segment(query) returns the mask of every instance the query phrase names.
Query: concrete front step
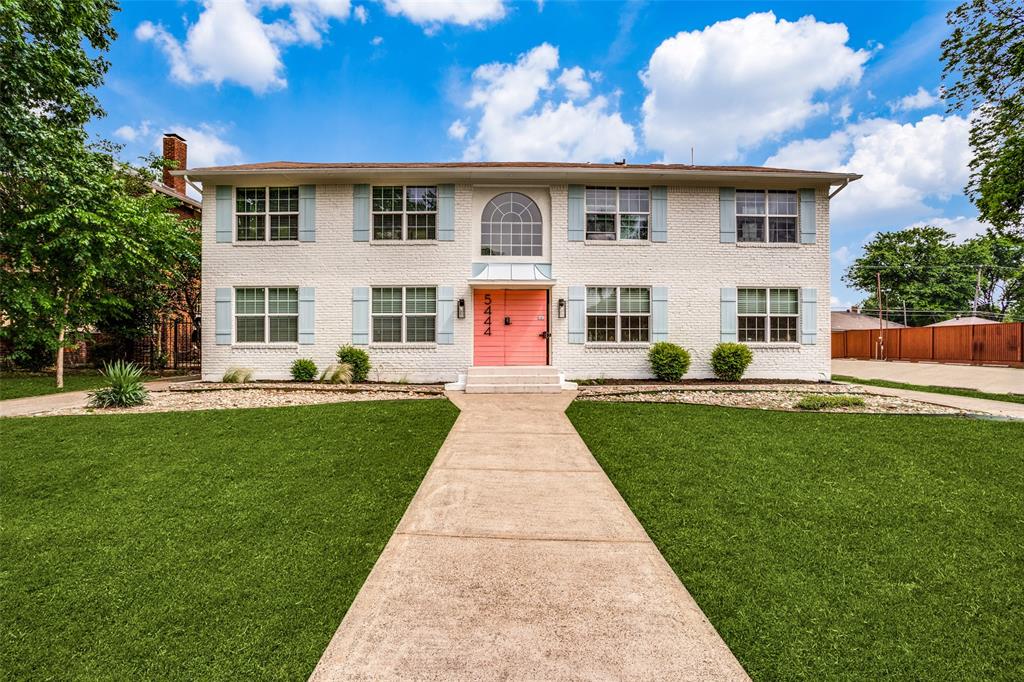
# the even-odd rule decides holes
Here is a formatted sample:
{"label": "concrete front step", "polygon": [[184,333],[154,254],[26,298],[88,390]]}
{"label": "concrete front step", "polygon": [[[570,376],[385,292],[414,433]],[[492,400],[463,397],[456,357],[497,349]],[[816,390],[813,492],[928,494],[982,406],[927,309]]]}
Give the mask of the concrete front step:
{"label": "concrete front step", "polygon": [[558,368],[550,366],[473,366],[468,369],[467,373],[468,377],[502,375],[535,375],[558,376],[559,372]]}
{"label": "concrete front step", "polygon": [[466,394],[477,393],[560,393],[562,389],[559,382],[553,383],[520,383],[510,384],[466,383],[465,390]]}
{"label": "concrete front step", "polygon": [[469,375],[466,383],[471,385],[476,383],[491,384],[543,384],[547,383],[560,384],[560,378],[558,372],[551,374],[499,374],[479,376],[480,375]]}

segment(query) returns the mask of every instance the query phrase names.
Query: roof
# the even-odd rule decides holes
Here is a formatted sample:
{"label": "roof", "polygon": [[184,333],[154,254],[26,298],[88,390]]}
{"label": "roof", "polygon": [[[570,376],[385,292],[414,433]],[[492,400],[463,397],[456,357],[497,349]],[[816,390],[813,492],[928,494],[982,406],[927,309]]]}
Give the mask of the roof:
{"label": "roof", "polygon": [[[868,329],[878,329],[880,325],[879,317],[846,311],[831,311],[831,328],[836,331]],[[906,325],[891,321],[883,321],[884,328],[902,328]]]}
{"label": "roof", "polygon": [[999,322],[995,320],[977,317],[978,316],[967,316],[965,317],[958,317],[931,324],[925,326],[932,327],[939,327],[965,325],[990,324],[999,324]]}
{"label": "roof", "polygon": [[680,164],[626,164],[524,161],[508,162],[426,162],[368,163],[354,162],[332,163],[283,161],[266,162],[197,168],[172,171],[172,175],[185,175],[200,180],[207,177],[277,173],[292,175],[349,176],[373,174],[390,175],[406,174],[410,175],[430,173],[436,176],[440,170],[453,177],[482,177],[523,173],[532,177],[545,176],[553,178],[574,176],[597,175],[603,176],[630,175],[685,177],[696,180],[751,177],[806,180],[821,183],[838,184],[860,179],[860,174],[747,166],[704,166]]}

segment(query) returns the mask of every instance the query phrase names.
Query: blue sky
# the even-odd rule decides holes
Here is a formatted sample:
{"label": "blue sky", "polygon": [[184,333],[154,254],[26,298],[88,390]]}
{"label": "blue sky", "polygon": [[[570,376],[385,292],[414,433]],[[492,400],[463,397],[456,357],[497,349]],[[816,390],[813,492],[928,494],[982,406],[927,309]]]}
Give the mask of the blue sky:
{"label": "blue sky", "polygon": [[686,3],[662,2],[536,2],[516,4],[497,0],[253,0],[140,2],[129,0],[114,18],[119,37],[109,55],[112,66],[99,95],[108,115],[93,125],[92,133],[121,142],[127,158],[155,150],[161,132],[177,131],[189,139],[190,166],[285,159],[308,161],[568,160],[689,161],[692,146],[697,163],[750,164],[861,172],[866,178],[843,191],[833,202],[833,306],[842,307],[861,298],[838,279],[872,233],[922,223],[940,224],[964,239],[982,229],[961,190],[967,176],[967,122],[962,114],[948,114],[936,96],[941,74],[939,55],[951,3],[879,2]]}

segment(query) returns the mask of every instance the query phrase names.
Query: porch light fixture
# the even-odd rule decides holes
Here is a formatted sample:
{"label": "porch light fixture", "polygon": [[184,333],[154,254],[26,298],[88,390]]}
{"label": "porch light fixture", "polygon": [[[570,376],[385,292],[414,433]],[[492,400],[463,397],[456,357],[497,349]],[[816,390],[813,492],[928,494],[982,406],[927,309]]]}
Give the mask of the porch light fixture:
{"label": "porch light fixture", "polygon": [[457,319],[464,319],[466,314],[465,307],[465,298],[459,298],[457,304]]}
{"label": "porch light fixture", "polygon": [[558,318],[563,320],[566,316],[566,302],[564,298],[560,298],[558,301]]}

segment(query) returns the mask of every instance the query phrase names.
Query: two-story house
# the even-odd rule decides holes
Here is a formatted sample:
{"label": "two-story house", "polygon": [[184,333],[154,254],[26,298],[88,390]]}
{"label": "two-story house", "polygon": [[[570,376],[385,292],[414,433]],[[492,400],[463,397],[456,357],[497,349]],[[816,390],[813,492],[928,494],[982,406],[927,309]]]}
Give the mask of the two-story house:
{"label": "two-story house", "polygon": [[829,289],[829,200],[846,184],[861,177],[854,174],[744,167],[554,163],[315,163],[271,162],[187,170],[189,178],[203,183],[203,378],[217,381],[230,366],[253,368],[257,379],[285,379],[295,358],[311,357],[322,367],[333,361],[338,346],[352,344],[366,349],[373,363],[372,380],[452,381],[473,366],[551,366],[572,378],[649,378],[649,344],[667,339],[692,351],[691,377],[711,377],[710,352],[721,340],[748,343],[755,354],[749,377],[819,380],[830,378]]}

